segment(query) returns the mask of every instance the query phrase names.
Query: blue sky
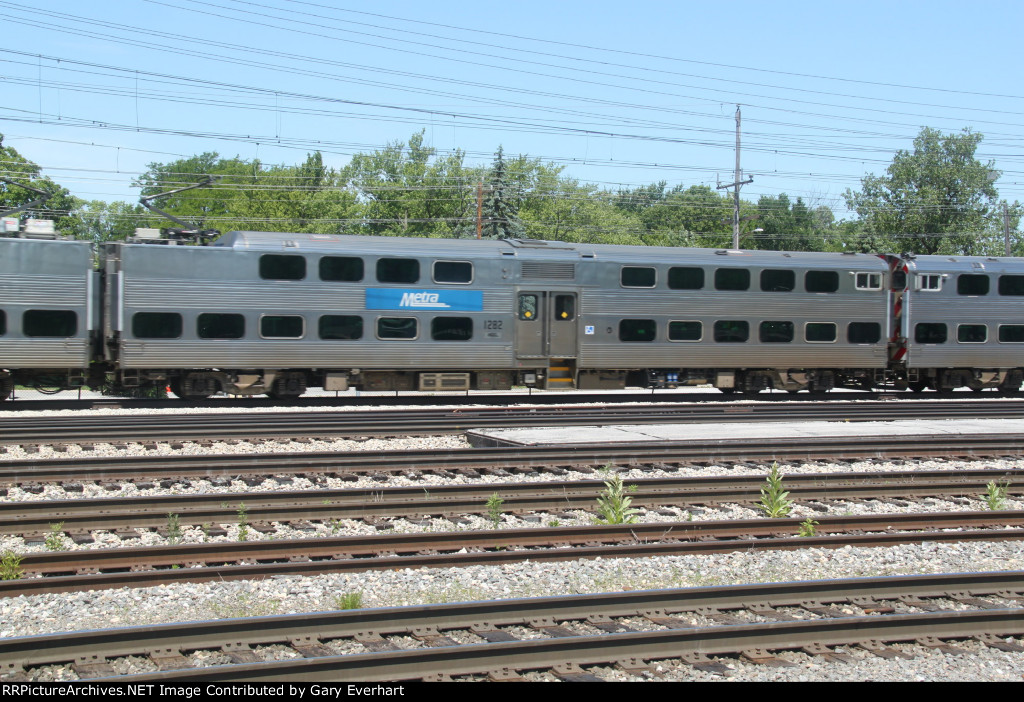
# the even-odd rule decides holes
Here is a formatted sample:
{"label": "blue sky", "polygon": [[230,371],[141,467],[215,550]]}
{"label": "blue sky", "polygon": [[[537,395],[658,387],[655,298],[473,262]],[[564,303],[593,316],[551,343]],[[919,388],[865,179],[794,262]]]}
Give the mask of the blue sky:
{"label": "blue sky", "polygon": [[755,180],[741,192],[746,200],[784,192],[845,214],[841,194],[867,173],[882,174],[897,149],[908,149],[923,125],[950,132],[968,128],[986,135],[978,154],[997,163],[1001,198],[1024,201],[1024,93],[1018,69],[1022,4],[1018,2],[740,2],[721,4],[656,0],[639,4],[588,2],[355,2],[344,0],[110,0],[103,2],[52,0],[0,0],[4,40],[0,53],[0,130],[7,144],[42,166],[46,174],[85,199],[135,200],[131,179],[155,163],[208,151],[271,163],[295,164],[319,149],[330,166],[343,166],[354,152],[372,150],[420,131],[439,152],[462,148],[470,164],[488,164],[497,148],[563,164],[567,176],[613,189],[667,180],[671,187],[733,181],[736,105],[742,105],[742,171]]}

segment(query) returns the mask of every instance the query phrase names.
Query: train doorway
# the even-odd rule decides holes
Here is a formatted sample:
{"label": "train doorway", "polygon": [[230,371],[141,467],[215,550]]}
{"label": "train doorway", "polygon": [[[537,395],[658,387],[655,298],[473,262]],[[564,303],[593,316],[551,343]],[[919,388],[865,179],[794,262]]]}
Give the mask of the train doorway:
{"label": "train doorway", "polygon": [[[545,361],[548,368],[546,387],[550,389],[570,389],[575,387],[575,377],[578,337],[578,293],[558,291],[534,291],[524,290],[517,293],[516,310],[516,356],[521,361]],[[544,362],[530,365],[544,366]]]}

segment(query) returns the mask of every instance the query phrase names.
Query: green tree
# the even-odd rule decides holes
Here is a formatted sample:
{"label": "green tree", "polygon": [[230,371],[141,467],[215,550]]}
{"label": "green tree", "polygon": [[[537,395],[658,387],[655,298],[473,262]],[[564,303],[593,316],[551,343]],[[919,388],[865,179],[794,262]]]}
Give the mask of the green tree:
{"label": "green tree", "polygon": [[[761,196],[757,204],[756,227],[761,229],[748,245],[752,248],[788,251],[821,251],[825,246],[822,229],[824,222],[831,220],[820,208],[816,211],[808,208],[800,196],[792,203],[784,192],[776,196]],[[825,208],[826,213],[832,214]]]}
{"label": "green tree", "polygon": [[912,152],[899,150],[884,176],[865,175],[859,191],[846,190],[845,197],[848,207],[856,212],[864,224],[864,231],[879,243],[886,242],[891,250],[911,250],[921,254],[953,253],[969,255],[985,253],[985,241],[991,239],[993,231],[1001,229],[1000,210],[994,181],[1000,174],[992,160],[984,164],[974,156],[984,136],[966,129],[959,134],[944,135],[937,130],[924,127],[914,141]]}
{"label": "green tree", "polygon": [[482,236],[486,238],[500,239],[511,238],[521,238],[525,236],[525,228],[519,216],[521,201],[519,189],[509,176],[509,170],[504,157],[503,148],[499,145],[489,175],[489,184],[482,206]]}
{"label": "green tree", "polygon": [[47,192],[50,196],[46,201],[16,214],[22,218],[53,219],[57,231],[67,236],[86,238],[82,222],[74,216],[75,210],[84,202],[71,195],[68,190],[49,179],[40,175],[41,169],[37,164],[24,157],[15,148],[3,146],[3,135],[0,133],[0,175],[14,182],[13,184],[0,181],[0,210],[12,209],[41,198],[38,194],[16,184],[26,183],[37,189]]}

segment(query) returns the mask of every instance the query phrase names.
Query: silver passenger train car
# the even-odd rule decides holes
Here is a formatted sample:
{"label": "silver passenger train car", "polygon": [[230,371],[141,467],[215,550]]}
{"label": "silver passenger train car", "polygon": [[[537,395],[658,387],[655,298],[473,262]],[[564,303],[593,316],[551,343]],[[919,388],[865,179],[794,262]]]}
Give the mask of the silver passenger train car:
{"label": "silver passenger train car", "polygon": [[1018,389],[1024,379],[1024,263],[1021,259],[954,258],[610,246],[524,240],[493,241],[244,232],[230,232],[208,246],[185,246],[169,240],[101,245],[95,272],[88,243],[0,239],[0,398],[15,384],[168,386],[181,398],[204,398],[216,392],[296,398],[308,388],[384,390],[502,390],[519,384],[549,390],[711,385],[725,392],[755,393],[765,389],[825,391],[837,387]]}

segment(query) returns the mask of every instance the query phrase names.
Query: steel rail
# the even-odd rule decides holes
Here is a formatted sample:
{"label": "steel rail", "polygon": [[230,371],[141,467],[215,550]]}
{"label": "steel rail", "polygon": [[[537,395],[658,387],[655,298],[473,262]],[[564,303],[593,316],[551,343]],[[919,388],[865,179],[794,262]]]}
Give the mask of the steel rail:
{"label": "steel rail", "polygon": [[529,468],[608,464],[625,465],[669,462],[708,464],[750,461],[823,461],[877,459],[900,457],[983,457],[1024,455],[1024,434],[965,434],[910,437],[802,437],[767,439],[730,439],[637,443],[616,443],[550,447],[544,446],[475,449],[332,453],[302,453],[157,456],[0,461],[0,486],[90,480],[100,482],[164,478],[207,478],[283,474],[405,473],[412,471],[452,471],[460,469]]}
{"label": "steel rail", "polygon": [[[905,543],[1010,540],[1024,539],[1024,520],[1024,511],[1008,512],[933,513],[820,518],[817,537],[797,537],[799,519],[778,519],[656,523],[646,524],[445,532],[195,544],[25,554],[19,566],[29,573],[84,573],[0,581],[0,597],[128,586],[141,587],[184,581],[191,582],[390,569],[512,563],[524,560],[573,560],[581,558],[637,557],[853,546],[887,546]],[[937,529],[945,531],[903,531]]]}
{"label": "steel rail", "polygon": [[690,653],[703,656],[730,654],[752,649],[779,650],[818,646],[832,646],[873,641],[912,642],[922,638],[945,639],[983,635],[1016,636],[1024,632],[1024,608],[973,611],[940,612],[672,629],[649,632],[633,632],[431,648],[375,653],[325,656],[295,660],[173,670],[112,678],[126,683],[187,680],[194,683],[229,680],[239,682],[353,682],[417,680],[484,673],[497,670],[549,670],[556,665],[597,665],[632,659],[649,660],[673,659]]}
{"label": "steel rail", "polygon": [[0,417],[0,444],[50,443],[60,442],[209,440],[213,438],[394,436],[457,433],[469,429],[521,426],[560,426],[658,423],[820,421],[866,421],[932,418],[1024,418],[1024,402],[947,401],[906,403],[872,402],[833,404],[798,402],[780,404],[706,405],[681,404],[628,407],[577,407],[425,409],[346,412],[280,412],[276,413],[116,415],[57,417]]}
{"label": "steel rail", "polygon": [[81,659],[102,659],[129,656],[146,656],[158,650],[165,658],[196,650],[217,649],[228,643],[244,646],[302,643],[352,637],[369,631],[382,636],[432,629],[440,631],[467,629],[484,621],[494,628],[521,625],[540,620],[567,621],[651,615],[663,620],[672,615],[703,610],[726,610],[785,607],[821,607],[865,599],[879,601],[992,595],[1021,598],[1024,594],[1024,572],[998,572],[903,576],[636,591],[323,612],[131,627],[0,639],[0,671],[8,673],[34,666],[66,664]]}
{"label": "steel rail", "polygon": [[[533,483],[494,483],[414,487],[328,489],[197,494],[10,502],[0,503],[0,534],[33,536],[50,533],[52,523],[62,522],[64,531],[75,533],[102,530],[166,527],[168,514],[175,514],[182,526],[235,522],[240,504],[244,503],[248,519],[256,523],[419,516],[444,516],[487,513],[486,502],[493,493],[503,498],[501,509],[506,513],[576,510],[594,511],[596,500],[606,486],[600,479]],[[788,475],[784,486],[793,500],[822,500],[892,498],[955,495],[981,496],[990,482],[997,482],[1011,494],[1024,492],[1024,470],[986,469],[965,471],[899,471],[880,473],[829,473]],[[630,479],[630,497],[634,506],[680,506],[758,502],[764,483],[764,475]]]}

